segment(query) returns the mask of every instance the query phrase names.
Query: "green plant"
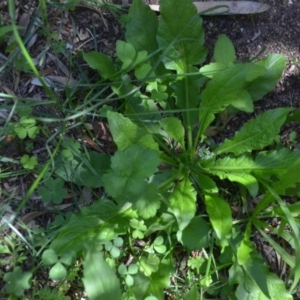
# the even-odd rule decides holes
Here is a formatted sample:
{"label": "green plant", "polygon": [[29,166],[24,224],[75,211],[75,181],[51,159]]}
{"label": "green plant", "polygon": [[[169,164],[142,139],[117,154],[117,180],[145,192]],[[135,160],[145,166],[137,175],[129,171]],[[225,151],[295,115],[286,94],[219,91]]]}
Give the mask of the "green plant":
{"label": "green plant", "polygon": [[[285,299],[292,299],[282,281],[274,274],[270,273],[251,241],[251,230],[253,226],[263,234],[263,228],[270,227],[263,220],[271,215],[269,207],[275,207],[285,224],[289,224],[293,230],[291,234],[297,257],[292,257],[277,244],[283,259],[294,271],[294,283],[290,290],[292,292],[299,278],[299,230],[290,212],[279,195],[293,194],[287,190],[294,189],[299,180],[300,153],[284,148],[273,150],[274,141],[292,108],[278,108],[264,112],[247,122],[230,138],[221,141],[213,138],[239,110],[250,114],[254,109],[254,102],[260,99],[275,86],[285,66],[285,60],[281,55],[273,54],[259,61],[242,63],[235,61],[234,47],[226,36],[221,35],[217,41],[214,50],[214,62],[199,68],[206,58],[202,22],[191,2],[175,0],[162,0],[160,4],[160,20],[141,0],[135,0],[129,11],[126,27],[126,42],[118,41],[116,49],[116,61],[99,52],[84,53],[83,57],[91,67],[99,71],[103,82],[110,86],[111,91],[122,104],[119,113],[107,110],[106,114],[113,139],[118,149],[112,157],[86,157],[85,166],[90,166],[98,159],[98,165],[105,160],[104,174],[97,172],[96,168],[89,169],[100,178],[98,182],[112,200],[101,199],[74,216],[62,229],[51,245],[56,252],[62,254],[67,253],[72,249],[79,253],[84,250],[83,244],[106,243],[118,237],[127,235],[128,222],[134,230],[131,234],[134,239],[145,239],[148,244],[155,233],[164,234],[168,242],[163,249],[163,239],[154,240],[152,248],[133,246],[130,236],[128,244],[140,271],[136,274],[132,274],[135,285],[126,291],[125,296],[140,299],[153,295],[160,299],[164,298],[162,289],[169,286],[170,273],[173,269],[173,249],[180,242],[186,250],[208,249],[208,257],[204,260],[190,260],[190,267],[196,269],[200,279],[197,286],[193,285],[189,294],[190,300],[207,293],[240,299],[250,299],[249,291],[264,299],[280,296]],[[235,191],[245,210],[245,219],[233,223],[233,213],[227,197],[223,195],[221,187],[229,181],[235,184]],[[253,212],[248,211],[247,199],[263,195]],[[228,284],[216,286],[220,271],[226,271]],[[103,291],[98,290],[98,295],[106,295],[113,286],[103,281]],[[91,289],[92,276],[86,271],[84,280],[87,290]],[[86,270],[93,255],[100,256],[92,251],[87,257]],[[112,277],[116,277],[106,266],[106,262],[101,262],[107,273]],[[115,299],[122,299],[116,286]],[[78,182],[76,178],[65,177],[69,181]],[[121,276],[127,274],[122,266]],[[267,238],[270,243],[276,244],[271,238]]]}
{"label": "green plant", "polygon": [[5,289],[9,294],[13,294],[14,295],[19,296],[23,295],[24,290],[25,290],[30,288],[30,284],[29,282],[32,276],[32,272],[25,272],[23,273],[21,268],[19,267],[15,267],[12,272],[9,272],[5,274],[3,278],[6,283],[5,288]]}

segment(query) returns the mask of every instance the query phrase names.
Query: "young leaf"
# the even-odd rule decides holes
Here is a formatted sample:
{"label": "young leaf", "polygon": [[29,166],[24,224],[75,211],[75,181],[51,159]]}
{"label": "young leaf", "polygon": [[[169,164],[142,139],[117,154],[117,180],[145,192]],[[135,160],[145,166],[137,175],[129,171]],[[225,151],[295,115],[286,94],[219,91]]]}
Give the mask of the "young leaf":
{"label": "young leaf", "polygon": [[209,233],[210,229],[211,229],[206,221],[200,216],[195,216],[191,221],[185,229],[183,230],[182,235],[182,244],[190,250],[194,250],[208,247],[209,245],[210,237]]}
{"label": "young leaf", "polygon": [[[184,230],[188,225],[194,216],[196,211],[196,193],[194,189],[190,180],[186,176],[175,188],[171,196],[170,201],[170,208],[177,220],[178,226],[180,231]],[[181,239],[180,234],[178,234],[179,242]]]}
{"label": "young leaf", "polygon": [[183,149],[185,148],[184,141],[184,129],[179,119],[174,117],[169,117],[161,120],[160,119],[160,123],[162,127],[166,132],[169,136],[179,143]]}
{"label": "young leaf", "polygon": [[226,153],[230,152],[236,155],[253,150],[257,150],[262,149],[267,146],[271,144],[274,140],[275,136],[279,133],[281,127],[284,123],[288,113],[293,109],[290,108],[276,108],[278,109],[273,109],[261,114],[256,118],[251,120],[244,124],[240,131],[237,132],[234,137],[230,140],[226,139],[224,143],[215,150],[216,154]]}
{"label": "young leaf", "polygon": [[256,62],[256,65],[263,67],[268,71],[264,75],[259,77],[253,81],[248,84],[246,89],[249,93],[254,101],[259,100],[270,91],[274,88],[277,82],[280,78],[285,67],[285,57],[281,55],[277,54],[271,54],[262,60]]}
{"label": "young leaf", "polygon": [[199,117],[200,119],[199,135],[202,135],[207,127],[214,119],[214,114],[219,112],[223,110],[227,106],[231,104],[237,91],[243,87],[247,70],[244,65],[237,65],[229,68],[221,72],[216,74],[213,78],[207,85],[205,89],[201,94],[200,113]]}
{"label": "young leaf", "polygon": [[217,237],[221,244],[223,250],[228,244],[227,239],[230,237],[232,225],[232,216],[230,207],[226,201],[214,195],[205,195],[205,203],[209,217]]}
{"label": "young leaf", "polygon": [[231,103],[232,106],[240,110],[248,113],[252,113],[254,111],[254,107],[253,102],[248,92],[247,91],[242,89],[242,90],[237,91],[236,95],[235,95],[234,99]]}
{"label": "young leaf", "polygon": [[112,61],[111,57],[102,53],[94,51],[92,51],[87,53],[83,52],[83,57],[84,59],[88,64],[90,68],[98,70],[103,78],[106,79],[113,76],[116,72],[116,70],[115,66]]}
{"label": "young leaf", "polygon": [[206,50],[203,46],[204,38],[204,34],[202,24],[202,19],[197,14],[197,10],[192,1],[172,0],[165,0],[160,3],[160,9],[161,19],[160,17],[157,37],[158,45],[162,48],[162,51],[166,51],[163,61],[167,69],[176,70],[180,73],[186,73],[189,66],[202,63],[206,56]]}
{"label": "young leaf", "polygon": [[95,251],[89,250],[86,255],[84,259],[83,267],[83,281],[85,289],[89,299],[92,300],[104,299],[111,300],[121,300],[122,298],[121,294],[122,294],[119,281],[115,273],[104,259],[103,254]]}
{"label": "young leaf", "polygon": [[116,44],[116,54],[119,59],[123,62],[122,69],[124,70],[128,68],[129,67],[133,67],[134,64],[137,57],[137,54],[133,46],[129,43],[123,42],[125,41],[118,40]]}
{"label": "young leaf", "polygon": [[137,144],[145,147],[146,148],[150,148],[155,150],[159,149],[157,144],[154,140],[151,134],[150,134],[145,130],[139,127],[135,124],[129,119],[125,117],[118,113],[112,112],[107,112],[107,116],[111,133],[113,137],[114,141],[117,145],[119,150],[125,150],[134,144]]}
{"label": "young leaf", "polygon": [[214,56],[215,60],[217,63],[221,63],[227,65],[234,62],[235,58],[235,50],[233,45],[229,38],[224,34],[221,34],[218,38],[214,48]]}

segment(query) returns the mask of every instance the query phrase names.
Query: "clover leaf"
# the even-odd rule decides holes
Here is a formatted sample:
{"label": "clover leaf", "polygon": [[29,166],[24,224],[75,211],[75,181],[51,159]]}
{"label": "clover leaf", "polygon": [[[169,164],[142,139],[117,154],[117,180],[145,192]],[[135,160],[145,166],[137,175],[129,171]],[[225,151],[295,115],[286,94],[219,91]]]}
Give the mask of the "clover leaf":
{"label": "clover leaf", "polygon": [[146,276],[151,276],[151,274],[159,270],[160,259],[158,257],[151,253],[152,254],[149,254],[148,258],[144,257],[141,258],[140,263],[140,269],[145,275]]}
{"label": "clover leaf", "polygon": [[61,178],[53,179],[54,178],[49,178],[44,182],[44,186],[41,187],[37,190],[39,194],[42,198],[44,202],[52,202],[56,204],[60,204],[62,202],[63,198],[67,196],[67,191],[64,187],[63,189],[64,182]]}
{"label": "clover leaf", "polygon": [[167,249],[165,245],[163,244],[164,242],[164,240],[162,236],[157,236],[153,243],[153,247],[156,252],[160,254],[161,254],[165,253]]}
{"label": "clover leaf", "polygon": [[67,270],[65,266],[64,265],[68,266],[72,264],[76,258],[76,253],[71,251],[62,255],[62,256],[58,257],[56,253],[53,249],[48,249],[43,252],[42,259],[43,263],[45,266],[49,266],[53,265],[49,272],[49,275],[51,279],[56,280],[62,280],[66,278],[67,274]]}
{"label": "clover leaf", "polygon": [[39,131],[39,129],[36,125],[35,127],[36,121],[34,118],[29,118],[25,116],[26,117],[21,117],[18,124],[15,125],[14,129],[16,133],[20,139],[25,139],[27,135],[28,137],[33,139]]}
{"label": "clover leaf", "polygon": [[132,237],[136,239],[142,239],[144,236],[143,230],[144,231],[148,230],[146,229],[148,228],[144,225],[144,221],[142,220],[140,221],[134,218],[130,222],[130,226],[135,229],[132,233]]}
{"label": "clover leaf", "polygon": [[3,279],[7,284],[5,285],[5,289],[9,294],[13,294],[17,296],[22,296],[24,291],[25,290],[30,288],[30,284],[29,281],[32,277],[32,273],[28,272],[23,273],[21,268],[20,267],[16,267],[13,271],[8,273],[4,275]]}
{"label": "clover leaf", "polygon": [[34,168],[37,164],[38,163],[36,157],[34,156],[30,157],[26,154],[24,155],[23,155],[20,161],[25,169],[29,169],[30,170],[34,169]]}
{"label": "clover leaf", "polygon": [[120,275],[125,277],[125,281],[127,285],[128,286],[132,286],[134,284],[134,280],[132,276],[131,275],[137,274],[138,270],[138,266],[136,264],[132,264],[127,268],[124,264],[120,264],[118,268],[118,272]]}
{"label": "clover leaf", "polygon": [[123,244],[123,239],[121,237],[117,237],[112,241],[114,242],[110,242],[110,241],[105,244],[105,250],[110,252],[111,256],[114,258],[118,258],[120,256],[121,252],[121,250],[119,249]]}

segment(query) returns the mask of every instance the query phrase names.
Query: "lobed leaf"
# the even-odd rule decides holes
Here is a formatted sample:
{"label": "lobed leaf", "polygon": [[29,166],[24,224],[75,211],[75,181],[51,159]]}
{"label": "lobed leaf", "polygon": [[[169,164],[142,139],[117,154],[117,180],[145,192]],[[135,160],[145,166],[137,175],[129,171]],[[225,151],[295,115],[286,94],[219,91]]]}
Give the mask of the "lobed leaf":
{"label": "lobed leaf", "polygon": [[226,153],[230,152],[236,155],[254,150],[262,149],[267,146],[271,144],[276,136],[280,131],[281,127],[284,123],[288,113],[293,109],[289,108],[276,108],[263,113],[257,116],[257,118],[251,120],[244,124],[240,131],[237,132],[234,137],[230,140],[226,139],[224,143],[215,150],[216,154]]}
{"label": "lobed leaf", "polygon": [[144,148],[138,145],[133,145],[133,146],[124,151],[117,151],[111,159],[111,169],[101,177],[106,191],[109,195],[115,198],[124,197],[124,194],[129,193],[136,195],[142,193],[145,189],[147,184],[146,179],[155,173],[160,162],[159,152],[151,149]]}
{"label": "lobed leaf", "polygon": [[155,150],[159,149],[157,144],[154,140],[151,134],[150,134],[145,130],[139,127],[135,124],[129,119],[118,113],[109,111],[107,115],[110,130],[114,141],[117,145],[119,150],[125,150],[134,144],[140,145],[146,148],[150,148]]}
{"label": "lobed leaf", "polygon": [[233,158],[229,156],[212,162],[206,166],[209,173],[216,175],[221,179],[228,179],[232,181],[240,183],[245,186],[253,197],[257,195],[258,189],[258,183],[255,177],[251,174],[253,170],[256,170],[256,165],[251,157],[244,155],[237,158]]}

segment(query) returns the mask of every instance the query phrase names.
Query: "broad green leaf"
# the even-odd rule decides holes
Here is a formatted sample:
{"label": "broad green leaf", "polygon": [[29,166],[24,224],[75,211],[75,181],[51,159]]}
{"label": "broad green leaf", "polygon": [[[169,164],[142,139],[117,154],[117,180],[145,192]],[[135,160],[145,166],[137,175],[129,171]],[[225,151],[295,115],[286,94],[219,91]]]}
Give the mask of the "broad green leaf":
{"label": "broad green leaf", "polygon": [[135,77],[140,80],[143,80],[148,74],[151,70],[152,68],[150,64],[146,63],[144,64],[143,64],[137,68],[136,67],[135,73]]}
{"label": "broad green leaf", "polygon": [[49,273],[49,277],[53,280],[64,280],[66,278],[67,274],[68,273],[66,269],[62,263],[58,261],[50,270]]}
{"label": "broad green leaf", "polygon": [[236,95],[235,95],[234,99],[231,103],[232,106],[240,110],[248,113],[252,113],[254,111],[254,107],[253,102],[248,92],[247,91],[242,89],[242,90],[237,91]]}
{"label": "broad green leaf", "polygon": [[268,70],[264,67],[254,63],[247,63],[246,65],[248,69],[248,71],[246,77],[246,81],[252,81],[257,78],[264,75],[267,71]]}
{"label": "broad green leaf", "polygon": [[161,16],[159,22],[157,37],[158,43],[164,53],[163,61],[167,69],[176,70],[180,73],[186,73],[188,69],[188,66],[200,64],[205,60],[206,54],[206,50],[203,46],[204,40],[204,34],[202,24],[202,19],[197,14],[197,10],[192,1],[172,0],[165,0],[160,3],[160,12]]}
{"label": "broad green leaf", "polygon": [[42,257],[42,261],[45,266],[49,266],[55,264],[58,260],[58,258],[55,251],[52,249],[48,249],[44,251]]}
{"label": "broad green leaf", "polygon": [[300,151],[292,151],[286,148],[281,148],[283,149],[276,150],[269,152],[265,151],[261,152],[256,156],[255,161],[255,165],[256,163],[258,169],[254,170],[255,174],[265,177],[267,177],[270,175],[275,175],[277,176],[284,173],[291,167],[297,165],[298,165],[300,169]]}
{"label": "broad green leaf", "polygon": [[182,244],[190,250],[194,250],[208,247],[209,246],[210,238],[209,232],[211,228],[210,227],[206,221],[200,216],[195,216],[191,221],[185,229],[183,230],[182,235]]}
{"label": "broad green leaf", "polygon": [[237,91],[243,87],[245,81],[245,77],[247,72],[247,68],[242,65],[237,65],[229,68],[215,75],[214,76],[211,81],[209,81],[201,95],[200,112],[200,125],[199,129],[200,135],[204,133],[205,130],[214,119],[214,114],[215,114],[221,111],[227,106],[231,104]]}
{"label": "broad green leaf", "polygon": [[281,77],[283,71],[285,67],[285,57],[279,54],[270,54],[265,58],[257,62],[256,61],[256,65],[263,67],[268,71],[262,76],[260,76],[256,79],[248,84],[246,89],[249,93],[254,101],[259,100],[270,91],[274,88],[277,82]]}
{"label": "broad green leaf", "polygon": [[118,113],[112,112],[107,112],[107,116],[109,124],[109,127],[115,143],[117,144],[119,150],[125,150],[134,144],[140,145],[146,148],[150,148],[155,150],[159,149],[157,144],[154,140],[151,134],[150,134],[145,130],[139,127],[135,124],[129,119]]}
{"label": "broad green leaf", "polygon": [[165,300],[164,289],[165,288],[169,287],[170,283],[170,277],[174,270],[174,262],[170,259],[163,259],[160,264],[158,271],[154,273],[149,277],[145,276],[144,273],[140,272],[133,278],[135,282],[132,290],[134,294],[137,299],[144,299],[148,296],[153,295],[160,300]]}
{"label": "broad green leaf", "polygon": [[88,299],[93,300],[103,299],[110,300],[122,300],[122,293],[120,285],[119,280],[112,268],[108,264],[105,260],[102,253],[95,251],[89,250],[86,255],[84,259],[83,266],[83,278],[82,280],[84,284],[85,290],[88,296]]}
{"label": "broad green leaf", "polygon": [[144,148],[138,145],[133,145],[133,146],[124,151],[117,151],[111,159],[111,170],[102,176],[102,178],[106,192],[111,196],[115,198],[123,198],[126,193],[137,195],[141,193],[145,190],[147,184],[146,179],[155,173],[160,162],[159,152],[148,148]]}
{"label": "broad green leaf", "polygon": [[113,203],[113,201],[103,199],[92,204],[91,206],[83,208],[79,214],[73,215],[67,223],[61,229],[57,237],[52,241],[51,248],[59,255],[69,251],[73,251],[77,252],[83,249],[85,244],[102,243],[112,240],[119,235],[127,232],[128,228],[129,216],[126,214],[132,214],[132,210],[130,208],[131,204],[126,204],[122,206],[118,206]]}
{"label": "broad green leaf", "polygon": [[244,237],[239,246],[237,250],[237,260],[240,265],[242,265],[250,258],[251,254],[251,253],[254,249],[254,247],[251,241],[250,242],[251,232],[251,223],[248,223],[245,232]]}
{"label": "broad green leaf", "polygon": [[200,68],[199,72],[205,76],[209,78],[213,78],[213,76],[221,71],[222,71],[229,67],[228,66],[222,63],[217,62],[213,62]]}
{"label": "broad green leaf", "polygon": [[194,216],[196,211],[196,193],[193,187],[191,182],[187,176],[181,182],[177,184],[171,196],[170,201],[170,208],[177,220],[178,226],[180,231],[184,230],[188,225]]}
{"label": "broad green leaf", "polygon": [[193,179],[196,180],[197,183],[200,188],[207,193],[216,193],[218,192],[218,188],[215,182],[209,177],[205,175],[201,174],[193,174]]}
{"label": "broad green leaf", "polygon": [[236,294],[237,298],[243,300],[241,299],[253,300],[259,299],[263,300],[272,299],[293,299],[291,295],[287,293],[284,282],[278,278],[275,274],[270,272],[267,268],[262,258],[258,254],[254,252],[252,255],[243,266],[242,268],[245,272],[240,272],[240,275],[236,277],[237,281],[240,283],[237,289]]}
{"label": "broad green leaf", "polygon": [[241,282],[238,286],[235,294],[238,300],[267,300],[271,299],[286,300],[292,300],[293,298],[291,294],[287,292],[285,288],[285,284],[282,280],[278,278],[276,274],[269,273],[266,279],[266,281],[270,295],[269,299],[251,280],[247,280],[247,284],[245,287],[245,282]]}
{"label": "broad green leaf", "polygon": [[185,148],[184,141],[184,129],[181,122],[178,118],[173,117],[169,117],[161,120],[160,119],[160,123],[162,127],[170,137],[179,143],[183,149]]}
{"label": "broad green leaf", "polygon": [[184,298],[186,300],[197,300],[199,299],[199,295],[197,291],[197,285],[198,284],[194,283],[189,291]]}
{"label": "broad green leaf", "polygon": [[252,288],[253,286],[252,282],[253,283],[258,287],[263,294],[271,299],[270,296],[270,292],[267,283],[270,272],[268,271],[266,266],[262,258],[258,254],[254,252],[250,258],[245,262],[242,267],[246,274],[245,283],[247,287],[245,288],[248,290],[250,289],[249,284]]}
{"label": "broad green leaf", "polygon": [[235,135],[231,140],[226,139],[224,143],[215,150],[216,154],[226,153],[230,152],[236,155],[253,150],[257,150],[262,149],[267,146],[271,144],[276,136],[280,131],[281,127],[284,123],[288,113],[293,109],[289,108],[276,108],[278,109],[267,110],[269,111],[259,114],[255,119],[252,119],[243,125],[243,126]]}
{"label": "broad green leaf", "polygon": [[134,64],[137,57],[137,54],[133,46],[129,43],[123,42],[125,41],[118,40],[116,44],[116,54],[119,59],[123,62],[122,68],[123,70],[129,67],[133,67]]}
{"label": "broad green leaf", "polygon": [[217,63],[221,63],[227,65],[234,62],[235,58],[235,50],[233,45],[229,38],[224,34],[221,34],[218,38],[214,48],[214,56],[215,60]]}
{"label": "broad green leaf", "polygon": [[116,73],[116,69],[111,57],[102,53],[94,51],[92,51],[87,53],[83,52],[83,57],[84,59],[88,64],[90,68],[98,70],[103,78],[106,79],[113,76]]}
{"label": "broad green leaf", "polygon": [[227,239],[230,238],[232,225],[232,216],[230,207],[226,201],[214,195],[205,195],[205,203],[210,220],[217,237],[221,244],[223,250],[228,244]]}
{"label": "broad green leaf", "polygon": [[158,25],[158,19],[154,11],[147,5],[141,0],[135,0],[130,7],[128,14],[129,20],[126,24],[126,31],[125,36],[127,41],[132,45],[133,45],[136,51],[140,51],[145,50],[149,55],[158,49],[158,45],[156,40],[156,36]]}
{"label": "broad green leaf", "polygon": [[253,197],[257,195],[258,189],[258,184],[256,178],[250,173],[256,170],[256,166],[255,162],[253,162],[252,158],[245,155],[237,158],[233,158],[229,156],[216,160],[205,166],[209,173],[216,175],[221,179],[228,179],[231,181],[240,183],[245,186]]}

